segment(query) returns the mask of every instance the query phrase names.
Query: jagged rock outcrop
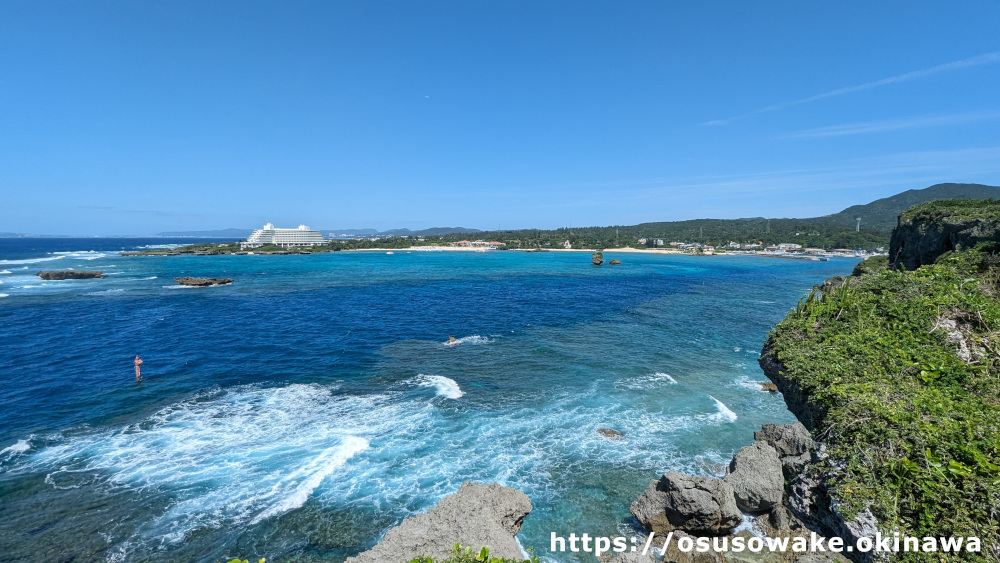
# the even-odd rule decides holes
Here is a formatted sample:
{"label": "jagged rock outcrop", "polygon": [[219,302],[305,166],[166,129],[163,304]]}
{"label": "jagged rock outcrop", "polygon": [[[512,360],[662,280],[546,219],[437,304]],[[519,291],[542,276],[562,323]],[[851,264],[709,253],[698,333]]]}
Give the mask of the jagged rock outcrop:
{"label": "jagged rock outcrop", "polygon": [[222,279],[210,278],[184,277],[175,277],[174,281],[182,285],[188,286],[203,287],[215,285],[225,285],[233,282],[233,278],[226,278]]}
{"label": "jagged rock outcrop", "polygon": [[488,545],[491,556],[522,560],[523,555],[515,539],[525,517],[533,509],[525,493],[497,484],[481,484],[464,482],[458,491],[446,497],[425,513],[405,520],[398,526],[388,531],[376,547],[347,559],[345,563],[402,563],[423,555],[443,560],[449,556],[455,543],[475,549]]}
{"label": "jagged rock outcrop", "polygon": [[754,433],[754,439],[768,443],[776,450],[781,460],[784,477],[788,479],[798,474],[811,459],[811,452],[815,449],[816,445],[809,432],[802,423],[797,421],[791,424],[782,425],[768,424],[763,425],[762,430]]}
{"label": "jagged rock outcrop", "polygon": [[603,262],[603,254],[600,252],[596,252],[592,253],[592,264],[596,266],[600,266]]}
{"label": "jagged rock outcrop", "polygon": [[616,258],[612,258],[609,262],[609,265],[620,265],[622,261]]}
{"label": "jagged rock outcrop", "polygon": [[56,280],[79,279],[84,279],[107,278],[108,276],[103,274],[101,271],[79,271],[72,270],[68,271],[40,271],[35,274],[44,280]]}
{"label": "jagged rock outcrop", "polygon": [[[855,545],[860,537],[874,537],[877,531],[877,520],[867,508],[851,520],[838,510],[839,503],[829,495],[827,485],[835,476],[837,469],[823,469],[818,465],[812,465],[796,477],[790,485],[788,507],[796,517],[811,526],[822,530],[825,534],[843,538],[845,545]],[[879,560],[871,553],[852,553],[850,558],[855,561],[866,562]],[[820,449],[820,459],[826,458]]]}
{"label": "jagged rock outcrop", "polygon": [[765,442],[756,441],[751,445],[740,449],[733,458],[729,466],[724,481],[732,487],[737,506],[746,512],[755,513],[770,511],[781,503],[784,492],[784,481],[781,461],[775,448]]}
{"label": "jagged rock outcrop", "polygon": [[893,231],[890,242],[889,257],[892,268],[914,270],[923,265],[933,264],[943,253],[971,248],[982,242],[1000,242],[1000,222],[988,217],[968,217],[962,214],[949,213],[946,202],[936,202],[939,208],[931,209],[917,209],[900,215],[897,226]]}
{"label": "jagged rock outcrop", "polygon": [[651,481],[647,489],[630,507],[630,511],[645,528],[657,533],[665,533],[678,529],[693,533],[714,535],[725,534],[742,521],[742,516],[737,506],[731,485],[721,479],[686,475],[673,471],[663,475],[658,481]]}

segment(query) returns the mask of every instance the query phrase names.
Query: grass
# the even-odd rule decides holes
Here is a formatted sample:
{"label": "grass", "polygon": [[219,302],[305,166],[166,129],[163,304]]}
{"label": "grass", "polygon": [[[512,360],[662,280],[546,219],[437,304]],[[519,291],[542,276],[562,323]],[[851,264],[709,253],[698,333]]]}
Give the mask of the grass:
{"label": "grass", "polygon": [[489,552],[489,548],[484,546],[479,551],[475,551],[470,547],[463,548],[460,544],[456,543],[452,549],[452,554],[446,559],[438,561],[430,557],[422,556],[416,558],[407,563],[527,563],[538,563],[538,558],[533,556],[530,560],[524,560],[492,557]]}

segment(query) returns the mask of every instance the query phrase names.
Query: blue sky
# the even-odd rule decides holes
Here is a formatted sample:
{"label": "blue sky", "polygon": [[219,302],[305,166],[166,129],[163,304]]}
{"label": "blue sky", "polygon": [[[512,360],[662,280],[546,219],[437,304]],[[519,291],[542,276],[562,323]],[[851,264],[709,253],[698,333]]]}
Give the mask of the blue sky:
{"label": "blue sky", "polygon": [[60,234],[148,234],[162,231],[307,224],[319,228],[467,226],[481,229],[623,224],[702,217],[816,216],[906,190],[949,181],[1000,184],[1000,2],[520,2],[349,1],[73,2],[10,0],[0,4],[0,231]]}

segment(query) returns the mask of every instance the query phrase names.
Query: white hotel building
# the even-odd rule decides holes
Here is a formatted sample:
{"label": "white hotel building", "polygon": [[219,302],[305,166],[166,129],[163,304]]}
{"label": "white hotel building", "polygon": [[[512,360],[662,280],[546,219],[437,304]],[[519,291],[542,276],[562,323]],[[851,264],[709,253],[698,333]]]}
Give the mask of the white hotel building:
{"label": "white hotel building", "polygon": [[266,244],[271,244],[286,248],[322,245],[327,243],[319,231],[311,230],[307,225],[300,225],[296,228],[275,228],[272,223],[266,223],[262,229],[254,230],[246,240],[240,243],[241,249],[256,248]]}

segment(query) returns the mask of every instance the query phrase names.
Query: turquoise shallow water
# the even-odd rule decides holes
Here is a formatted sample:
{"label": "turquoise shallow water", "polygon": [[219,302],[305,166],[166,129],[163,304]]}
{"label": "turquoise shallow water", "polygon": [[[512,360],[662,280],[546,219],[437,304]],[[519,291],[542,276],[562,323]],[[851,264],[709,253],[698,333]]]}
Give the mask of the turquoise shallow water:
{"label": "turquoise shallow water", "polygon": [[[148,561],[170,558],[211,562],[238,555],[278,561],[340,560],[374,544],[385,530],[457,489],[463,480],[496,481],[525,490],[535,506],[519,538],[545,558],[550,532],[610,535],[631,529],[628,505],[652,477],[671,469],[713,475],[762,423],[792,421],[779,396],[756,391],[753,382],[764,379],[755,361],[767,330],[816,282],[851,270],[853,261],[814,262],[732,257],[703,258],[622,254],[622,266],[594,268],[585,253],[348,252],[309,256],[122,257],[110,251],[119,242],[89,240],[70,247],[0,245],[0,342],[0,552],[5,560]],[[67,268],[104,270],[108,279],[40,282],[34,271]],[[172,283],[174,275],[233,276],[232,286],[187,290]],[[143,385],[134,384],[130,358],[137,353],[145,359]],[[596,433],[601,426],[620,430],[627,439],[612,442]]]}

